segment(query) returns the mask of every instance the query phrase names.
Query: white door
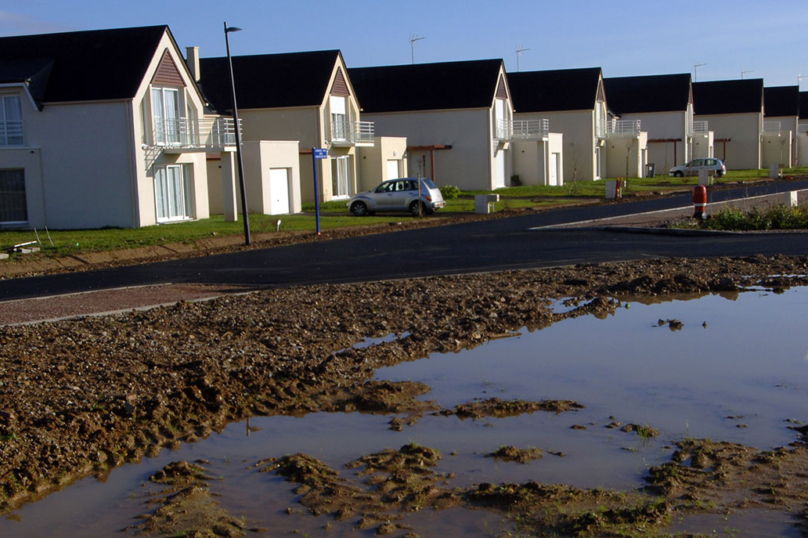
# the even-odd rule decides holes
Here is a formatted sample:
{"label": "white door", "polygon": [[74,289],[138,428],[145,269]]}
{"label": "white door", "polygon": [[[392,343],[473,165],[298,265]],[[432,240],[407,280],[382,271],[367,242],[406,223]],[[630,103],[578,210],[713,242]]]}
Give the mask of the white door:
{"label": "white door", "polygon": [[155,185],[155,200],[157,217],[157,221],[164,221],[190,218],[192,213],[192,187],[191,182],[185,180],[182,165],[165,166],[155,167],[154,181]]}
{"label": "white door", "polygon": [[350,170],[350,165],[349,161],[350,157],[344,156],[346,157],[340,157],[332,158],[332,198],[338,199],[341,198],[346,198],[350,196],[349,188]]}
{"label": "white door", "polygon": [[595,179],[602,179],[602,159],[601,148],[599,147],[595,149]]}
{"label": "white door", "polygon": [[505,181],[506,170],[505,165],[505,150],[497,150],[496,157],[496,184],[494,188],[502,188],[506,186]]}
{"label": "white door", "polygon": [[558,185],[558,153],[550,153],[549,174],[549,185],[554,186]]}
{"label": "white door", "polygon": [[287,214],[290,212],[289,207],[289,196],[288,169],[283,168],[279,169],[270,169],[269,181],[270,201],[269,214],[275,215],[280,214]]}
{"label": "white door", "polygon": [[399,160],[387,160],[387,180],[395,179],[399,178]]}

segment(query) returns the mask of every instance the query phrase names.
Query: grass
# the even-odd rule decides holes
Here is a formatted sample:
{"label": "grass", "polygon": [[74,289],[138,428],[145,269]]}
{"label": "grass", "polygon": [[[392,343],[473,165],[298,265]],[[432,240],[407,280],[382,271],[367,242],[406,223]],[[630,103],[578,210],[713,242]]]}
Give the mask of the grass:
{"label": "grass", "polygon": [[[225,222],[223,215],[216,215],[208,219],[131,229],[108,228],[89,230],[50,230],[49,234],[38,230],[43,252],[48,257],[179,243],[188,243],[215,236],[237,236],[243,234],[243,221]],[[503,188],[495,191],[462,191],[457,199],[447,200],[447,206],[436,215],[443,218],[458,214],[470,214],[474,212],[474,194],[500,194],[500,201],[493,205],[495,212],[533,207],[546,207],[603,198],[605,194],[605,181],[578,181],[562,186],[524,186]],[[321,228],[325,230],[345,227],[392,223],[413,218],[406,214],[387,214],[358,218],[349,214],[345,201],[321,203]],[[279,219],[282,231],[312,231],[316,229],[313,203],[303,205],[304,214],[275,216],[250,214],[250,230],[255,234],[276,232]],[[624,192],[628,194],[648,191],[657,192],[683,190],[697,183],[697,177],[677,178],[661,175],[654,178],[629,178]],[[0,250],[5,250],[16,244],[37,240],[34,230],[0,230]],[[726,176],[715,181],[720,184],[755,180],[767,177],[768,170],[729,171]],[[784,169],[783,175],[808,174],[808,168]]]}

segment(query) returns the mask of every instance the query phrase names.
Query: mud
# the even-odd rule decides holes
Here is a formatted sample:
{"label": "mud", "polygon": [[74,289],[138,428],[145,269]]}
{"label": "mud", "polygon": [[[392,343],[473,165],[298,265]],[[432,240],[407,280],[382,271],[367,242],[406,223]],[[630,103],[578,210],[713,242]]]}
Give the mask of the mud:
{"label": "mud", "polygon": [[569,400],[545,400],[536,402],[520,400],[502,400],[497,397],[459,405],[452,409],[444,409],[434,414],[438,415],[447,416],[455,415],[461,419],[471,418],[478,419],[485,417],[501,418],[539,411],[553,412],[557,414],[584,408],[582,404]]}
{"label": "mud", "polygon": [[[0,329],[0,509],[5,511],[89,475],[107,472],[111,468],[170,447],[204,438],[230,421],[254,415],[299,414],[322,410],[396,413],[404,423],[420,413],[437,412],[436,404],[418,401],[425,387],[370,382],[376,368],[478,345],[497,337],[583,315],[607,316],[623,305],[620,297],[639,294],[705,293],[765,288],[774,290],[808,283],[808,258],[756,256],[742,259],[664,260],[580,266],[565,268],[351,285],[316,286],[260,292],[201,303],[180,303],[147,311]],[[777,463],[799,481],[806,458],[804,448],[792,447]],[[797,515],[799,495],[778,483],[773,472],[753,471],[752,475],[766,475],[778,494],[771,497],[791,499],[783,509]],[[361,348],[351,347],[368,337],[380,338],[399,334],[398,338]],[[570,311],[553,312],[553,301],[568,298]],[[731,489],[709,490],[711,496],[732,498]],[[660,489],[695,485],[662,482],[650,484]],[[671,469],[683,474],[699,467],[677,465]],[[760,461],[757,469],[772,469],[772,464]]]}
{"label": "mud", "polygon": [[495,459],[508,462],[515,462],[523,464],[526,464],[531,461],[539,459],[543,457],[544,451],[540,449],[531,447],[532,448],[521,449],[511,446],[504,446],[491,453],[486,455]]}

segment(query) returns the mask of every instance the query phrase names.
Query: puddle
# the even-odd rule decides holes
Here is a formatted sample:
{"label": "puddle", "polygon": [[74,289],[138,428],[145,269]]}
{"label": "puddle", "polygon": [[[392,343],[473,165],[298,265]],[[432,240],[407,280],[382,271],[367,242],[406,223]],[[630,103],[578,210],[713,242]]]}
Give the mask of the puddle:
{"label": "puddle", "polygon": [[[587,315],[531,332],[523,328],[520,334],[456,353],[440,354],[376,371],[379,380],[424,382],[433,389],[420,399],[436,401],[445,409],[477,399],[576,400],[586,408],[560,413],[540,411],[505,418],[461,419],[456,416],[427,415],[399,433],[388,429],[389,416],[315,413],[301,417],[258,417],[229,425],[220,435],[114,470],[103,482],[89,478],[0,519],[0,536],[9,537],[47,535],[89,536],[110,535],[138,522],[136,516],[153,510],[144,505],[148,493],[161,490],[147,479],[171,461],[205,459],[207,474],[216,478],[209,487],[222,507],[251,527],[270,529],[271,535],[373,536],[376,529],[358,530],[352,521],[338,522],[328,515],[313,517],[299,504],[295,485],[276,475],[256,472],[252,466],[261,459],[302,452],[320,460],[348,479],[357,475],[344,465],[365,455],[413,442],[439,450],[442,456],[433,471],[453,475],[448,487],[466,487],[484,482],[535,482],[629,491],[642,485],[647,468],[670,460],[673,440],[689,437],[729,441],[764,449],[785,445],[797,439],[786,420],[805,420],[808,385],[808,340],[804,333],[804,313],[808,304],[808,289],[792,289],[780,294],[762,292],[645,304],[636,298],[603,321]],[[421,536],[497,536],[512,528],[500,513],[454,509],[438,512],[429,508],[405,516],[404,522]],[[678,521],[676,528],[730,536],[757,536],[761,529],[791,536],[787,514],[759,511],[740,512],[729,517],[700,514]],[[524,464],[485,457],[504,445],[542,450],[543,457]],[[613,422],[653,426],[661,435],[650,438],[606,426]],[[657,325],[660,319],[681,321],[680,331]],[[394,335],[381,339],[367,339],[356,346],[368,346],[398,338]]]}
{"label": "puddle", "polygon": [[795,521],[785,514],[771,510],[748,510],[728,514],[699,514],[687,516],[675,522],[667,529],[671,532],[692,533],[700,533],[707,536],[734,538],[739,536],[767,538],[773,536],[785,538],[797,538],[804,536],[795,525]]}

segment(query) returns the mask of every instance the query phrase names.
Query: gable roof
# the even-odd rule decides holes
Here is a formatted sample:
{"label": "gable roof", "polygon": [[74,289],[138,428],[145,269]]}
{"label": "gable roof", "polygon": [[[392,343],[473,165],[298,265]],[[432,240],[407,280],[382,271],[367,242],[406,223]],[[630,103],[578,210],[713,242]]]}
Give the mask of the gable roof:
{"label": "gable roof", "polygon": [[703,82],[693,82],[694,113],[698,115],[744,113],[762,113],[763,101],[763,79],[742,79],[738,80]]}
{"label": "gable roof", "polygon": [[764,88],[765,116],[775,117],[786,116],[798,116],[800,112],[800,96],[799,87],[795,85],[793,86],[770,87]]}
{"label": "gable roof", "polygon": [[808,92],[799,92],[799,119],[808,119]]}
{"label": "gable roof", "polygon": [[166,25],[156,26],[7,37],[0,38],[0,81],[27,83],[32,96],[40,103],[127,99],[134,97],[141,84],[163,34],[170,31]]}
{"label": "gable roof", "polygon": [[680,111],[685,112],[691,99],[691,75],[687,74],[678,74],[604,78],[605,91],[608,96],[609,108],[620,114]]}
{"label": "gable roof", "polygon": [[[324,101],[335,65],[342,56],[339,50],[319,51],[260,55],[238,56],[232,58],[238,106],[243,109],[318,106]],[[232,110],[232,93],[229,68],[227,57],[200,59],[200,86],[204,95],[218,112]]]}
{"label": "gable roof", "polygon": [[594,109],[598,91],[598,84],[602,71],[600,67],[511,73],[508,78],[516,113]]}
{"label": "gable roof", "polygon": [[499,77],[503,63],[501,59],[469,61],[357,68],[349,68],[349,74],[357,94],[362,102],[363,112],[369,113],[478,108],[490,108],[498,91]]}

